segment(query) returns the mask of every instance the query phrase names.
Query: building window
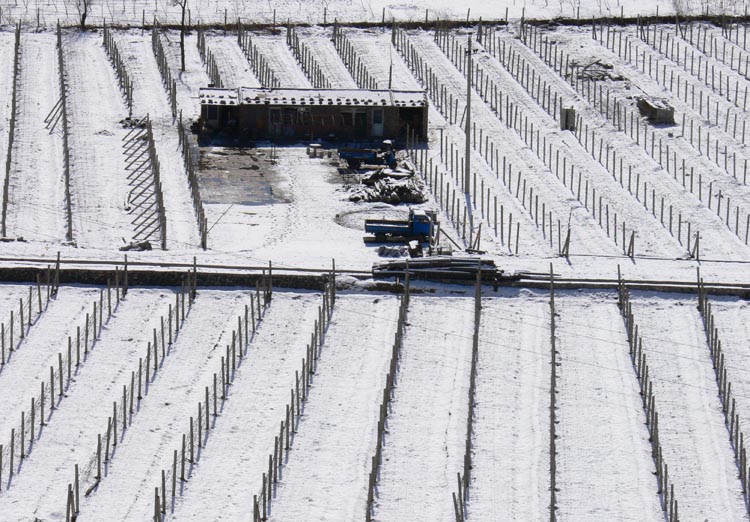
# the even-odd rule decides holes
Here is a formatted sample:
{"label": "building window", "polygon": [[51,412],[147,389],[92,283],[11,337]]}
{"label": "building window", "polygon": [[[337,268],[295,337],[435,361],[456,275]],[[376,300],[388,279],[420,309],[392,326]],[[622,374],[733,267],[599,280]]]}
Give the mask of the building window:
{"label": "building window", "polygon": [[347,126],[352,126],[354,125],[354,121],[353,112],[343,112],[341,113],[342,121],[342,125]]}
{"label": "building window", "polygon": [[383,122],[383,110],[381,109],[375,109],[373,112],[373,124],[382,124]]}
{"label": "building window", "polygon": [[218,110],[216,106],[209,105],[208,107],[207,105],[207,116],[208,120],[217,120],[218,118]]}

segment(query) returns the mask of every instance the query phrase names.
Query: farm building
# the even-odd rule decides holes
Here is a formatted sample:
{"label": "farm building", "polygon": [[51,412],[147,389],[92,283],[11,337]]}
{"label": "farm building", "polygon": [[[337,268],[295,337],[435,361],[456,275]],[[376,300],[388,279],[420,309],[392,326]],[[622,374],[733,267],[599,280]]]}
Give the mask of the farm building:
{"label": "farm building", "polygon": [[236,139],[240,141],[272,139],[359,141],[386,139],[404,140],[409,129],[413,130],[419,139],[425,139],[428,122],[428,105],[425,91],[369,90],[320,89],[271,89],[242,87],[233,89],[202,88],[199,95],[201,106],[200,131],[202,139]]}

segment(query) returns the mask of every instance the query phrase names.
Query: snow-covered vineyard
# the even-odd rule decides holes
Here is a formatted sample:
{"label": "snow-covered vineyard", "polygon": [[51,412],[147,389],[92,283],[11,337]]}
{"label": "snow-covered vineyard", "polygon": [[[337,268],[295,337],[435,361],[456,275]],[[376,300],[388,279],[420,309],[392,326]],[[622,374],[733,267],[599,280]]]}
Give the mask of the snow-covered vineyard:
{"label": "snow-covered vineyard", "polygon": [[[412,3],[408,9],[381,2],[278,2],[195,0],[182,52],[177,3],[95,1],[84,32],[67,2],[38,1],[0,3],[0,159],[2,182],[0,273],[0,522],[221,520],[280,521],[750,520],[750,474],[745,433],[750,427],[750,306],[750,191],[749,26],[733,18],[617,18],[647,14],[719,14],[712,2],[698,2],[685,12],[680,2],[502,2],[493,9],[472,0],[460,14],[452,2]],[[409,207],[352,199],[362,183],[331,148],[260,140],[251,147],[209,145],[196,136],[207,86],[228,89],[328,89],[332,92],[425,92],[429,123],[422,140],[411,126],[397,156],[413,170],[426,201],[411,207],[437,213],[443,247],[480,253],[504,271],[484,284],[432,282],[406,277],[380,281],[372,271],[383,251],[362,239],[366,218],[406,216]],[[721,14],[746,15],[744,2],[728,2]],[[568,16],[566,25],[525,20]],[[580,22],[575,19],[607,15],[610,21]]]}
{"label": "snow-covered vineyard", "polygon": [[[543,291],[485,291],[478,316],[474,298],[412,294],[409,298],[353,293],[197,289],[197,293],[150,288],[111,288],[4,285],[0,297],[3,318],[16,310],[14,338],[5,320],[0,429],[3,434],[0,502],[4,520],[64,520],[68,483],[79,520],[152,520],[157,494],[168,520],[253,520],[254,510],[269,520],[364,520],[369,509],[373,520],[456,520],[454,500],[461,501],[469,398],[473,396],[472,452],[466,520],[546,520],[550,503],[550,386],[555,385],[556,515],[562,520],[664,520],[657,487],[669,483],[667,502],[677,502],[683,520],[744,520],[747,516],[737,446],[729,425],[742,432],[749,407],[747,365],[748,303],[735,298],[708,298],[700,309],[698,299],[674,294],[555,292],[554,300],[556,352],[551,352],[551,295]],[[720,366],[712,365],[715,352],[703,327],[709,316],[723,345]],[[732,382],[731,408],[723,412],[720,382]],[[654,447],[669,473],[655,478]],[[622,317],[618,299],[629,300],[631,317]],[[637,325],[637,347],[629,342],[631,323]],[[381,454],[373,492],[373,456]],[[647,416],[649,408],[659,409],[658,425]]]}
{"label": "snow-covered vineyard", "polygon": [[[336,168],[327,158],[310,159],[302,147],[276,156],[261,146],[250,158],[261,173],[257,190],[271,195],[248,210],[245,194],[213,194],[196,172],[221,159],[207,150],[199,160],[193,140],[183,138],[199,113],[198,90],[211,82],[227,87],[257,87],[275,82],[286,87],[311,88],[323,71],[329,88],[427,89],[430,105],[429,142],[412,146],[411,155],[431,193],[428,206],[441,209],[445,230],[468,241],[467,212],[483,223],[480,245],[492,254],[525,256],[582,255],[677,257],[742,260],[750,255],[750,198],[748,194],[747,33],[744,25],[721,29],[707,24],[576,27],[551,31],[527,24],[523,27],[481,26],[465,29],[404,30],[398,27],[363,30],[339,26],[288,31],[192,32],[186,37],[186,72],[180,72],[179,32],[166,30],[21,32],[0,32],[4,126],[2,149],[8,173],[4,178],[3,235],[58,245],[65,243],[92,250],[108,250],[145,237],[173,252],[205,248],[218,252],[250,252],[258,260],[276,256],[293,265],[295,252],[314,257],[306,243],[325,244],[320,253],[360,267],[373,258],[359,244],[361,220],[352,217],[364,207],[346,200]],[[474,93],[471,114],[472,209],[463,200],[467,53],[470,44]],[[674,124],[650,124],[636,106],[642,100],[667,99],[674,108]],[[148,116],[148,130],[132,125]],[[251,225],[254,234],[235,233]]]}

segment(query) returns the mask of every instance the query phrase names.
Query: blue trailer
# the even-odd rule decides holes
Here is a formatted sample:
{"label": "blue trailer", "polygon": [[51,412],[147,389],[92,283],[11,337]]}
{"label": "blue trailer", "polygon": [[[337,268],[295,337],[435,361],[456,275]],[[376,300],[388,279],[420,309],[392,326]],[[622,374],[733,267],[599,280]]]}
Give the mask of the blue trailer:
{"label": "blue trailer", "polygon": [[435,217],[434,213],[421,210],[410,209],[408,220],[387,220],[369,219],[365,221],[365,232],[369,234],[373,234],[375,241],[382,242],[388,240],[410,240],[417,239],[421,242],[429,241],[434,233]]}

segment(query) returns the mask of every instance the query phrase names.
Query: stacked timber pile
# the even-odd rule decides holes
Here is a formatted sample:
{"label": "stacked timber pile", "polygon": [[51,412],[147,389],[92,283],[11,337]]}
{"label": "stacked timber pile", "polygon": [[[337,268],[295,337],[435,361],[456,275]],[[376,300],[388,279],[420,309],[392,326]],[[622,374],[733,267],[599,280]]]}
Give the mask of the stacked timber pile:
{"label": "stacked timber pile", "polygon": [[494,282],[503,273],[497,269],[493,260],[473,256],[469,257],[449,256],[435,256],[422,258],[402,259],[381,263],[373,264],[373,277],[386,277],[403,276],[408,269],[411,278],[435,281],[475,280],[478,272],[480,272],[482,281]]}
{"label": "stacked timber pile", "polygon": [[350,202],[381,202],[394,205],[406,203],[415,204],[426,202],[427,197],[423,183],[413,173],[381,168],[366,174],[360,179],[360,184],[355,187],[349,197]]}

